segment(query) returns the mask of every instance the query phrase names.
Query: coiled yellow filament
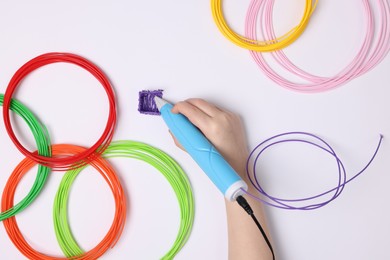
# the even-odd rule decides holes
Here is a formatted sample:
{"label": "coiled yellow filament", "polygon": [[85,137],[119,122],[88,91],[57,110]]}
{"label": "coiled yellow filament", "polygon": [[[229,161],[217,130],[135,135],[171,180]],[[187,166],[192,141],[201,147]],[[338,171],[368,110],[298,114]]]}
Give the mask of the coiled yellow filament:
{"label": "coiled yellow filament", "polygon": [[[222,0],[211,0],[211,4],[212,14],[215,22],[217,26],[223,35],[232,42],[238,46],[249,50],[261,52],[269,52],[285,48],[296,40],[303,32],[306,28],[312,14],[316,7],[318,0],[306,0],[306,4],[303,17],[298,25],[288,32],[282,36],[275,39],[264,41],[259,41],[246,38],[244,36],[240,35],[235,32],[227,25],[222,9]],[[264,0],[252,0],[258,2],[266,1]]]}

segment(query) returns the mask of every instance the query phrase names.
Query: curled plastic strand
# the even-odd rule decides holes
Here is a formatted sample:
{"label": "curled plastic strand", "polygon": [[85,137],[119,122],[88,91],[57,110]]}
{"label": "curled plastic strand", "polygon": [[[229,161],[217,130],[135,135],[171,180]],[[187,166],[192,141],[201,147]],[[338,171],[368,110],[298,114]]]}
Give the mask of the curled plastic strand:
{"label": "curled plastic strand", "polygon": [[[168,155],[162,151],[149,145],[132,141],[115,141],[108,146],[107,150],[103,153],[103,157],[108,158],[131,158],[143,161],[154,167],[164,175],[174,190],[180,206],[181,222],[177,236],[171,248],[161,259],[173,259],[174,257],[186,243],[191,232],[194,218],[194,204],[191,186],[186,175],[180,166]],[[72,170],[70,175],[64,180],[57,193],[54,206],[54,213],[55,229],[60,246],[67,257],[82,254],[82,250],[73,237],[67,218],[67,204],[69,189],[75,177],[83,169],[79,169]]]}
{"label": "curled plastic strand", "polygon": [[[29,109],[22,104],[16,100],[11,100],[10,105],[10,109],[23,119],[27,124],[29,128],[32,132],[38,149],[38,153],[43,156],[51,156],[50,139],[47,132],[46,128],[42,125]],[[2,221],[17,214],[22,211],[30,205],[36,198],[40,193],[46,182],[48,175],[50,171],[50,168],[40,165],[39,164],[36,178],[28,194],[19,202],[15,206],[7,208],[3,208],[0,214],[0,221]],[[0,94],[0,106],[2,106],[4,97],[3,94]]]}
{"label": "curled plastic strand", "polygon": [[[110,187],[114,195],[116,203],[116,212],[113,223],[109,231],[103,240],[94,248],[86,253],[79,246],[73,236],[68,221],[67,203],[71,185],[83,168],[73,169],[65,174],[56,195],[53,212],[56,236],[62,250],[68,259],[96,259],[104,254],[109,248],[113,247],[121,235],[125,221],[126,213],[126,206],[122,188],[114,172],[109,164],[98,156],[91,164],[101,173]],[[171,248],[161,259],[173,259],[176,254],[180,251],[187,241],[192,229],[194,218],[194,202],[191,185],[186,175],[180,166],[168,155],[162,151],[146,144],[130,141],[118,141],[112,143],[107,149],[103,155],[107,158],[116,157],[133,158],[147,162],[161,172],[171,185],[176,195],[180,207],[181,221],[176,239]],[[27,243],[19,229],[15,218],[11,218],[4,223],[7,233],[15,245],[24,255],[30,259],[65,259],[63,258],[48,256],[35,250]],[[21,162],[17,170],[11,176],[7,184],[3,194],[2,207],[12,206],[13,199],[16,188],[20,180],[29,169],[36,164],[31,159],[27,158]],[[85,148],[68,145],[54,145],[53,150],[53,156],[63,155],[67,155],[79,152]]]}
{"label": "curled plastic strand", "polygon": [[191,233],[194,220],[194,200],[191,186],[187,176],[178,163],[170,156],[161,150],[149,145],[143,143],[124,140],[112,142],[105,152],[103,153],[103,157],[108,158],[120,157],[125,158],[131,158],[143,161],[149,164],[159,171],[165,177],[172,187],[174,191],[178,201],[180,209],[180,224],[177,236],[172,246],[166,254],[160,259],[167,260],[173,259],[186,243]]}
{"label": "curled plastic strand", "polygon": [[[364,12],[366,26],[364,39],[359,50],[354,58],[348,65],[335,75],[331,77],[327,77],[317,76],[305,71],[294,64],[283,51],[279,50],[270,54],[270,56],[281,68],[295,76],[301,78],[304,82],[295,82],[286,78],[276,70],[271,67],[265,59],[265,55],[254,51],[249,52],[264,74],[279,85],[288,89],[300,92],[311,93],[323,92],[340,86],[368,72],[380,63],[386,56],[390,49],[390,6],[388,0],[374,0],[378,7],[379,23],[375,23],[374,16],[371,6],[374,3],[367,0],[361,0]],[[257,30],[260,30],[261,35],[266,39],[273,39],[275,36],[273,25],[273,10],[274,0],[252,0],[247,13],[245,29],[245,36],[253,39],[257,39]],[[257,21],[260,20],[259,27]]]}
{"label": "curled plastic strand", "polygon": [[[304,132],[289,132],[287,133],[280,134],[267,139],[255,147],[250,154],[246,166],[247,175],[251,183],[260,194],[264,196],[264,199],[247,192],[246,193],[253,198],[267,205],[283,209],[294,210],[311,210],[323,207],[338,197],[342,192],[346,184],[353,180],[365,171],[376,157],[382,142],[383,136],[381,135],[374,154],[364,168],[348,180],[345,168],[342,162],[330,145],[325,141],[316,135]],[[267,193],[262,187],[257,177],[256,170],[257,162],[259,158],[265,150],[275,145],[285,143],[287,142],[299,142],[308,144],[318,148],[330,154],[336,161],[338,169],[338,182],[336,187],[316,195],[304,198],[294,199],[278,198]],[[312,138],[316,141],[309,141],[302,138],[289,138],[289,136],[300,136]],[[297,203],[302,204],[308,203],[302,206],[295,206]],[[327,199],[323,198],[327,195],[331,195],[331,197]],[[313,202],[322,199],[320,202]]]}
{"label": "curled plastic strand", "polygon": [[284,35],[280,37],[275,36],[265,41],[260,41],[253,37],[245,37],[238,34],[231,29],[226,22],[223,14],[222,5],[222,0],[211,0],[211,8],[213,17],[216,24],[221,33],[230,41],[238,46],[249,50],[261,52],[268,52],[278,50],[286,47],[295,41],[303,32],[306,28],[312,14],[317,4],[318,0],[313,1],[311,0],[306,0],[306,4],[303,16],[299,24],[291,30]]}
{"label": "curled plastic strand", "polygon": [[[117,176],[112,168],[106,161],[96,155],[94,160],[91,164],[104,178],[110,187],[115,199],[115,215],[110,229],[100,243],[91,250],[85,253],[79,252],[75,255],[72,255],[67,258],[53,257],[39,252],[31,247],[21,233],[15,218],[15,216],[3,221],[4,226],[9,237],[18,250],[29,259],[41,259],[45,260],[60,259],[77,259],[90,260],[97,259],[105,253],[106,251],[114,246],[122,233],[126,218],[126,202],[124,192],[121,184]],[[36,163],[29,158],[25,158],[18,166],[10,177],[3,192],[2,199],[2,210],[12,207],[16,188],[22,178]],[[78,146],[61,144],[52,146],[53,156],[58,156],[82,153],[86,149]],[[65,179],[69,178],[71,179],[77,176],[73,170],[64,176]],[[63,182],[67,183],[67,179]]]}
{"label": "curled plastic strand", "polygon": [[[82,166],[93,160],[98,155],[102,153],[112,140],[113,135],[116,124],[116,106],[115,95],[111,84],[106,76],[98,67],[88,60],[78,55],[67,53],[47,53],[34,58],[29,61],[20,68],[14,75],[10,81],[4,96],[3,115],[5,125],[8,135],[17,148],[21,152],[27,157],[45,166],[47,166],[55,170],[66,170]],[[80,153],[69,156],[55,158],[37,154],[29,151],[19,142],[13,130],[10,120],[9,109],[11,98],[23,79],[29,74],[40,67],[50,64],[60,62],[70,63],[78,66],[90,72],[103,86],[107,95],[109,103],[109,113],[106,126],[100,138],[91,147]]]}

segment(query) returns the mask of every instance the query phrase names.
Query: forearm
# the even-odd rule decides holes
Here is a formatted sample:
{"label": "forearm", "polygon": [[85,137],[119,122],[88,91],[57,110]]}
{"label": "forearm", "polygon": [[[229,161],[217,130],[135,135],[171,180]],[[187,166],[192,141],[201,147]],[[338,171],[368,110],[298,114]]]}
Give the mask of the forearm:
{"label": "forearm", "polygon": [[[248,260],[265,260],[272,259],[272,254],[260,232],[251,217],[235,202],[226,201],[227,222],[228,226],[229,260],[236,260],[244,259]],[[262,203],[261,203],[250,197],[246,196],[247,201],[251,206],[256,217],[262,226],[268,237],[270,238]],[[241,159],[241,160],[230,161],[232,166],[248,184],[250,183],[246,175],[245,166],[246,160]],[[256,194],[256,190],[250,186],[248,191],[253,194]]]}

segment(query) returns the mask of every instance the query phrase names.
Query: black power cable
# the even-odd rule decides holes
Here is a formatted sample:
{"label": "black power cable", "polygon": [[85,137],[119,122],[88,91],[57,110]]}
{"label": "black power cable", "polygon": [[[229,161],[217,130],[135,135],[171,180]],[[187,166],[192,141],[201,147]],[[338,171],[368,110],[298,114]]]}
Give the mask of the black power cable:
{"label": "black power cable", "polygon": [[238,196],[236,200],[237,200],[237,202],[252,218],[259,229],[262,235],[270,250],[272,254],[273,260],[275,260],[275,257],[272,245],[267,236],[264,230],[259,222],[255,216],[253,211],[251,207],[247,201],[243,196]]}

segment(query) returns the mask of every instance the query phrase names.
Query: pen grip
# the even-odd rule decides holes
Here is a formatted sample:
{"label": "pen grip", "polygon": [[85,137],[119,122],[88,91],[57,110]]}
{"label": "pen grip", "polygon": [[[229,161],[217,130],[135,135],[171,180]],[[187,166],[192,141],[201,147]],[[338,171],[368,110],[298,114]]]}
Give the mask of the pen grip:
{"label": "pen grip", "polygon": [[171,112],[172,106],[171,104],[164,105],[160,111],[163,118],[172,133],[187,152],[195,161],[224,195],[227,196],[227,190],[233,185],[240,187],[234,189],[246,188],[246,185],[239,176],[229,164],[209,141],[200,131],[197,127],[192,124],[186,117],[181,114],[175,114]]}

